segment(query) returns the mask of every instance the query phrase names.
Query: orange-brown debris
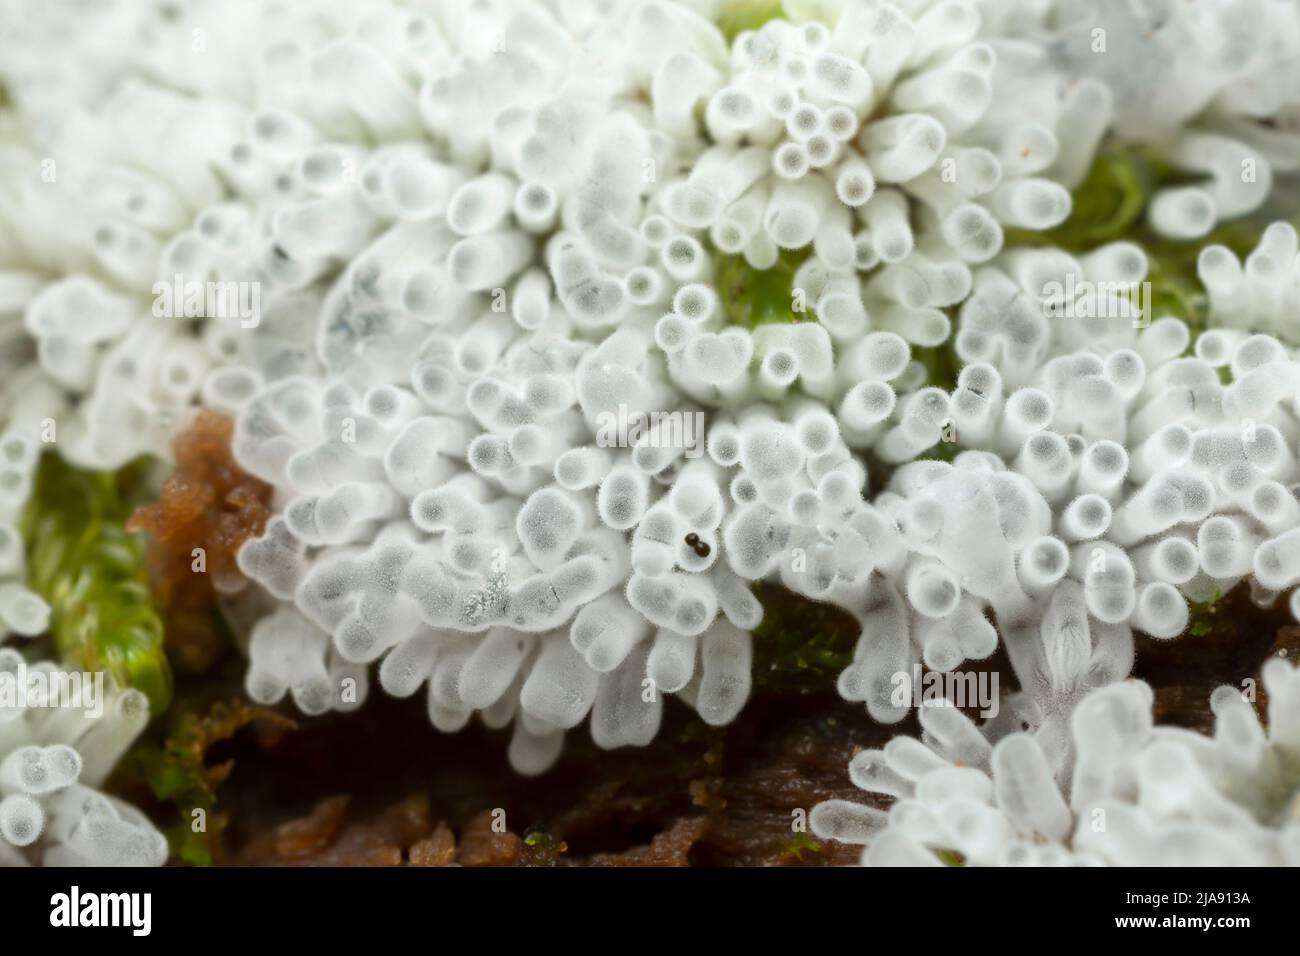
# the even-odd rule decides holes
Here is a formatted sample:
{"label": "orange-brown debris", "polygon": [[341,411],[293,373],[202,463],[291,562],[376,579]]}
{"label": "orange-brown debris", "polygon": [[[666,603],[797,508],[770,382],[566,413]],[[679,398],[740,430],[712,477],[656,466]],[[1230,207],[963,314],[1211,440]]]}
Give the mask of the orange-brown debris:
{"label": "orange-brown debris", "polygon": [[454,835],[445,823],[440,823],[432,834],[417,841],[409,849],[409,861],[412,866],[427,867],[444,867],[454,865],[456,848]]}
{"label": "orange-brown debris", "polygon": [[690,850],[701,838],[709,827],[707,821],[702,818],[679,819],[667,829],[653,836],[649,844],[633,848],[619,854],[594,854],[586,865],[612,867],[685,867],[690,864],[689,857]]}
{"label": "orange-brown debris", "polygon": [[522,842],[519,836],[503,828],[501,814],[494,811],[483,811],[470,819],[466,824],[462,833],[458,856],[459,862],[466,866],[487,866],[498,867],[515,865],[520,861]]}
{"label": "orange-brown debris", "polygon": [[350,797],[338,795],[321,800],[307,816],[281,824],[268,833],[259,834],[235,859],[240,865],[303,866],[399,866],[405,864],[424,867],[467,866],[515,866],[521,864],[522,839],[502,827],[500,813],[489,810],[475,815],[463,826],[459,846],[451,829],[442,821],[434,822],[426,796],[410,796],[377,814],[356,820],[349,812]]}
{"label": "orange-brown debris", "polygon": [[240,578],[235,559],[239,548],[248,538],[260,534],[270,516],[271,487],[241,470],[231,455],[232,421],[206,408],[174,440],[176,469],[163,485],[157,502],[136,509],[127,525],[128,530],[146,532],[150,537],[150,569],[154,595],[166,612],[166,649],[173,665],[183,672],[199,673],[209,668],[221,649],[212,616],[219,582],[233,582]]}
{"label": "orange-brown debris", "polygon": [[284,823],[253,841],[235,860],[241,865],[306,866],[400,866],[405,862],[405,849],[410,846],[414,856],[415,846],[435,837],[427,799],[414,796],[401,801],[377,816],[363,821],[350,821],[348,812],[350,800],[348,796],[333,796],[320,801],[308,816]]}

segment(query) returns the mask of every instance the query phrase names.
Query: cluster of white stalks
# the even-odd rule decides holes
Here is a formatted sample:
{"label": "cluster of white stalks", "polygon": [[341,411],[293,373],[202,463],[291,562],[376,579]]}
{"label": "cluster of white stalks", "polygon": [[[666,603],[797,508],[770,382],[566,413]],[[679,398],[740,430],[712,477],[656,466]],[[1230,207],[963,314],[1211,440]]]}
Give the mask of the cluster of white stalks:
{"label": "cluster of white stalks", "polygon": [[[1103,79],[1112,90],[1117,108],[1113,127],[1120,136],[1162,143],[1161,157],[1189,179],[1188,183],[1160,188],[1149,203],[1146,220],[1159,234],[1184,239],[1203,237],[1220,222],[1258,210],[1270,197],[1274,176],[1300,172],[1297,132],[1300,116],[1300,7],[1285,0],[1216,0],[1210,3],[1185,3],[1180,0],[1140,0],[1126,3],[1109,0],[1052,0],[1010,4],[1022,15],[1027,7],[1038,7],[1038,26],[1050,25],[1058,32],[1051,56],[1069,74]],[[1013,27],[1022,30],[1035,18],[1031,12]]]}
{"label": "cluster of white stalks", "polygon": [[1253,704],[1255,695],[1225,684],[1209,698],[1215,717],[1214,735],[1152,724],[1152,688],[1137,679],[1113,683],[1089,693],[1075,709],[1063,753],[1058,740],[1007,728],[979,727],[952,706],[923,707],[921,711],[922,740],[900,735],[878,750],[861,750],[848,768],[854,784],[875,797],[893,800],[888,810],[844,800],[823,801],[809,814],[812,831],[825,838],[865,845],[862,861],[867,866],[933,866],[956,863],[973,866],[1300,866],[1300,669],[1274,658],[1262,668],[1263,689],[1268,692],[1267,721],[1262,726]]}
{"label": "cluster of white stalks", "polygon": [[139,690],[113,691],[94,681],[93,675],[67,672],[51,661],[29,663],[12,648],[0,648],[0,866],[160,866],[168,856],[167,841],[137,809],[97,789],[148,722],[149,703]]}
{"label": "cluster of white stalks", "polygon": [[[383,658],[379,681],[390,694],[427,693],[432,722],[453,731],[479,710],[492,727],[514,722],[510,759],[521,772],[543,771],[558,756],[564,732],[590,716],[600,745],[645,744],[657,732],[664,694],[677,694],[713,724],[731,721],[750,692],[751,638],[762,611],[746,585],[804,542],[825,567],[820,533],[837,504],[861,506],[866,471],[849,451],[882,442],[900,462],[920,452],[907,415],[884,429],[898,395],[921,391],[910,349],[949,338],[948,308],[971,292],[972,268],[1001,251],[1004,229],[1057,226],[1105,128],[1109,97],[1100,82],[1069,85],[1037,64],[1013,61],[1001,71],[972,4],[948,4],[913,17],[880,5],[851,5],[833,27],[777,21],[726,46],[715,29],[686,7],[647,3],[593,27],[523,6],[509,16],[501,52],[464,55],[418,90],[419,117],[446,140],[442,151],[406,144],[347,151],[280,113],[257,116],[248,135],[255,160],[286,140],[301,151],[294,172],[303,193],[269,228],[289,282],[298,286],[347,261],[322,301],[316,343],[326,371],[268,382],[240,407],[235,453],[242,466],[283,490],[284,512],[240,557],[243,571],[292,607],[262,621],[253,632],[249,693],[266,702],[289,693],[307,711],[355,706],[366,687],[358,666]],[[817,321],[746,328],[731,324],[713,278],[717,256],[740,255],[751,269],[768,269],[790,250],[809,251],[789,290]],[[759,521],[770,506],[808,527],[798,540],[778,541]],[[843,541],[838,560],[864,583],[872,568],[861,536]],[[1055,89],[1027,119],[1014,90],[1036,81]],[[588,73],[575,66],[609,43],[622,51]],[[466,24],[451,21],[446,42],[464,49]],[[855,399],[884,403],[871,422]]]}
{"label": "cluster of white stalks", "polygon": [[[1136,631],[1169,640],[1185,631],[1189,606],[1249,578],[1262,602],[1300,582],[1297,330],[1300,266],[1294,229],[1278,223],[1243,264],[1224,246],[1206,247],[1198,264],[1215,327],[1195,340],[1182,316],[1154,314],[1140,291],[1151,267],[1140,245],[1117,241],[1079,256],[1007,240],[1062,225],[1105,136],[1147,141],[1196,183],[1157,194],[1148,224],[1166,238],[1193,238],[1259,207],[1300,160],[1300,21],[1284,0],[1222,0],[1211,14],[1184,4],[842,0],[825,19],[777,19],[725,39],[714,0],[501,0],[407,3],[348,0],[198,0],[170,5],[45,3],[0,37],[0,73],[21,119],[0,154],[0,372],[16,456],[1,442],[0,503],[20,502],[42,439],[80,467],[113,468],[142,453],[167,458],[170,439],[196,404],[233,416],[238,464],[275,487],[275,517],[238,555],[248,586],[222,584],[229,614],[248,625],[248,695],[315,714],[361,706],[373,671],[393,696],[425,695],[432,724],[451,733],[473,718],[510,731],[509,760],[520,773],[541,774],[558,759],[566,731],[585,723],[600,747],[648,744],[672,694],[717,726],[734,720],[749,695],[759,579],[849,610],[863,633],[838,690],[885,723],[903,718],[893,679],[918,664],[945,673],[1006,647],[1020,685],[1004,712],[1034,731],[1053,774],[1071,762],[1070,722],[1086,693],[1129,675]],[[18,633],[40,633],[44,605],[22,589],[21,539],[0,522],[0,621]],[[932,385],[921,358],[942,348],[963,366],[955,388]],[[749,285],[784,275],[778,322]],[[1171,100],[1146,123],[1133,83]],[[1131,55],[1142,24],[1152,57]]]}

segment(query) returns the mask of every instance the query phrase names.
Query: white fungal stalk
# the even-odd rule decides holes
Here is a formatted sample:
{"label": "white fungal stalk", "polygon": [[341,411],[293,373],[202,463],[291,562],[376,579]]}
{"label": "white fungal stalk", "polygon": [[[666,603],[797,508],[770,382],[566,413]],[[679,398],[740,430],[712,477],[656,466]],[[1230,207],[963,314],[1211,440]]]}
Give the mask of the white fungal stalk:
{"label": "white fungal stalk", "polygon": [[49,624],[50,608],[45,600],[25,586],[26,574],[26,545],[17,525],[22,511],[30,495],[40,448],[28,430],[12,426],[0,433],[0,643],[11,635],[28,638],[44,634]]}

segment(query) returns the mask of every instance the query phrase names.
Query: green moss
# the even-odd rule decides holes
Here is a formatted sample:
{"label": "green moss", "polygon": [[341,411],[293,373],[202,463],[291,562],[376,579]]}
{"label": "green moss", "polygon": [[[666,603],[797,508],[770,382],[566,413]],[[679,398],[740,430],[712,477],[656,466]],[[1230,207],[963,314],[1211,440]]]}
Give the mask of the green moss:
{"label": "green moss", "polygon": [[963,450],[962,446],[956,441],[941,440],[923,453],[923,457],[929,460],[934,460],[952,463],[959,452]]}
{"label": "green moss", "polygon": [[785,17],[782,0],[725,0],[718,13],[716,22],[729,42],[741,33],[758,29],[771,20]]}
{"label": "green moss", "polygon": [[[270,710],[240,701],[204,703],[193,700],[180,702],[173,711],[170,729],[163,743],[143,742],[133,747],[123,762],[123,772],[140,777],[158,800],[173,805],[181,821],[168,830],[169,843],[181,861],[194,866],[210,866],[220,853],[225,819],[216,813],[217,788],[229,775],[233,761],[209,767],[206,756],[213,745],[231,737],[239,730],[256,722],[288,730],[296,726],[293,721]],[[197,819],[204,824],[196,829]]]}
{"label": "green moss", "polygon": [[88,473],[70,467],[55,454],[44,454],[21,526],[29,549],[29,585],[52,606],[51,633],[61,661],[87,671],[103,671],[120,686],[136,687],[148,695],[154,715],[165,709],[172,696],[172,676],[163,649],[163,624],[150,598],[143,542],[123,527],[132,509],[122,491],[140,471],[133,466],[116,473]]}
{"label": "green moss", "polygon": [[1226,617],[1226,609],[1222,603],[1223,594],[1216,592],[1213,598],[1203,602],[1189,602],[1189,616],[1188,633],[1193,636],[1202,637],[1209,636]]}
{"label": "green moss", "polygon": [[[957,379],[963,365],[950,341],[938,346],[924,347],[912,347],[911,352],[913,360],[920,362],[925,368],[927,373],[926,385],[938,387],[950,392],[957,387]],[[954,315],[953,322],[955,329],[957,323]]]}
{"label": "green moss", "polygon": [[834,605],[814,602],[775,584],[759,582],[753,588],[764,609],[764,619],[752,633],[755,659],[754,678],[757,686],[769,689],[807,691],[826,688],[852,660],[853,651],[861,630],[856,620],[844,610]]}
{"label": "green moss", "polygon": [[741,255],[716,255],[714,277],[724,314],[729,324],[752,329],[762,324],[787,323],[815,320],[810,304],[805,311],[796,311],[793,293],[793,282],[796,269],[810,253],[808,249],[783,253],[771,268],[762,270],[751,267]]}
{"label": "green moss", "polygon": [[524,850],[524,864],[528,866],[550,867],[559,866],[561,858],[568,848],[566,843],[553,836],[540,827],[529,828],[523,839]]}
{"label": "green moss", "polygon": [[810,834],[806,832],[796,832],[781,851],[780,855],[781,861],[803,861],[805,855],[814,856],[821,853],[823,849],[822,845]]}
{"label": "green moss", "polygon": [[1149,257],[1150,267],[1147,280],[1150,284],[1150,314],[1153,319],[1165,316],[1174,316],[1184,319],[1195,334],[1206,327],[1208,319],[1208,299],[1196,278],[1195,264],[1177,261],[1167,254]]}
{"label": "green moss", "polygon": [[965,865],[965,860],[962,854],[949,850],[937,849],[933,852],[945,866],[956,867],[960,867]]}

